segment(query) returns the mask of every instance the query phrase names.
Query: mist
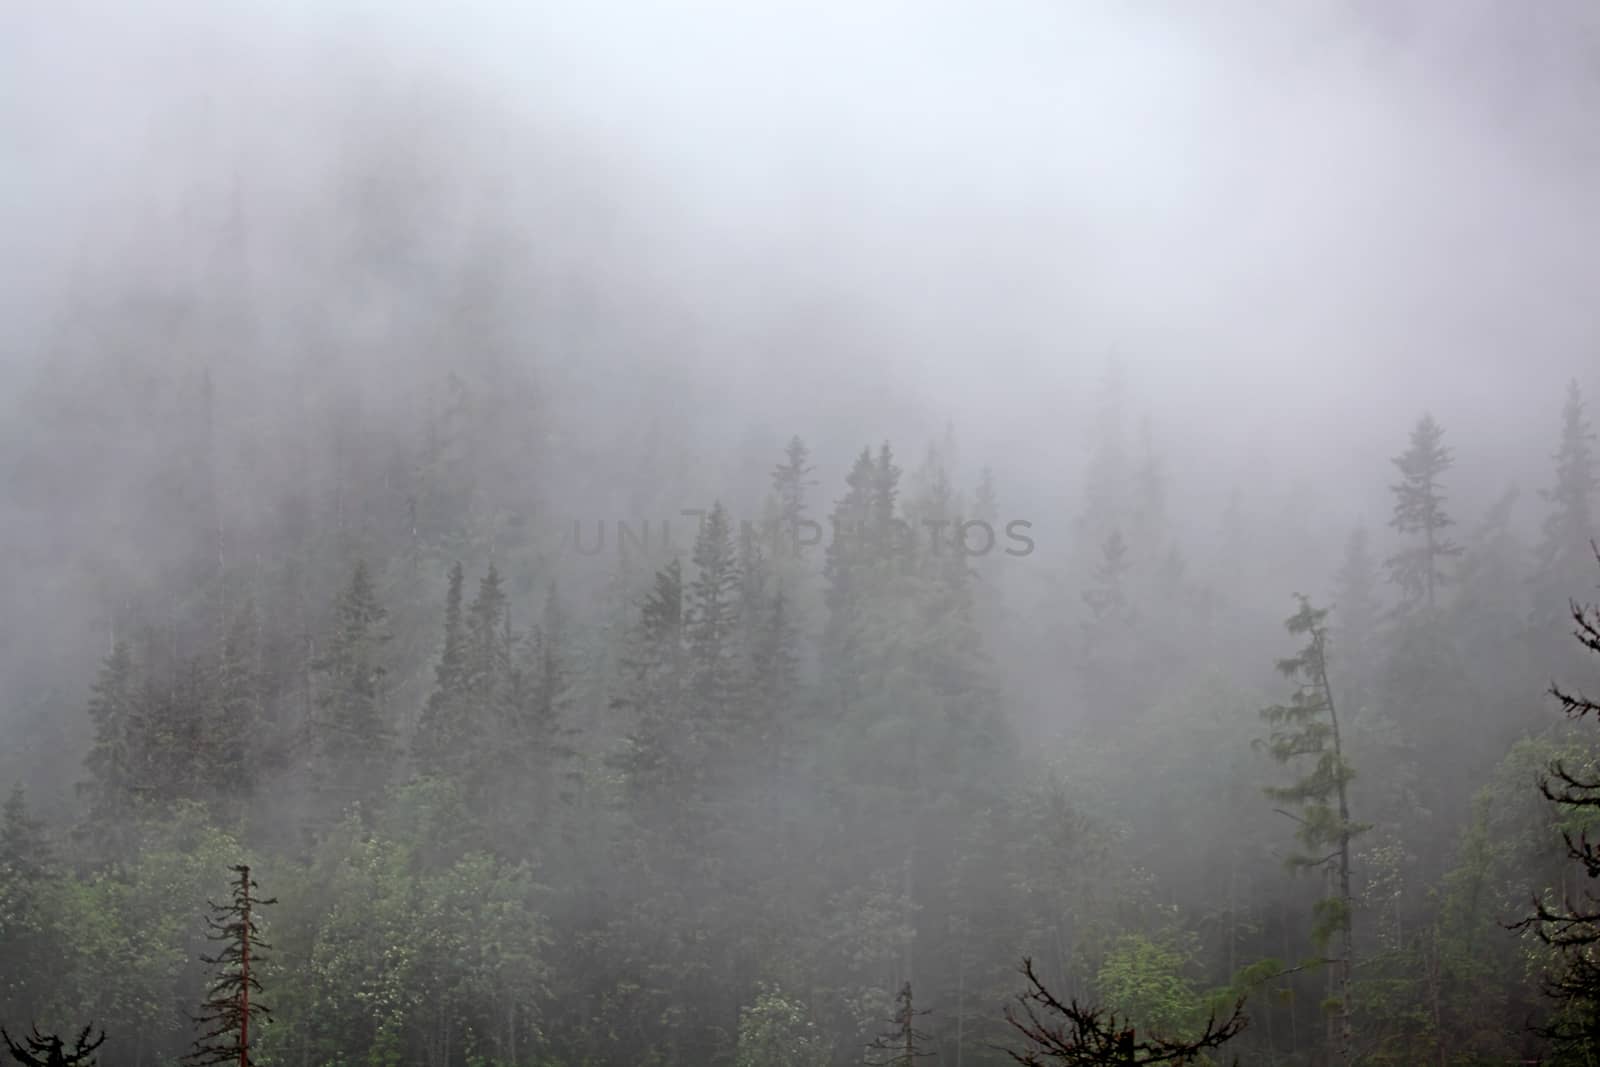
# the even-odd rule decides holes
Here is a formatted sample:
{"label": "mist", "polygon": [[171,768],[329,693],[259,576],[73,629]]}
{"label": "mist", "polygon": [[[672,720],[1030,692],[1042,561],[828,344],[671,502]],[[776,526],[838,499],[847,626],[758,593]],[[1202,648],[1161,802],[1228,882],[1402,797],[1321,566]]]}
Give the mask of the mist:
{"label": "mist", "polygon": [[[1593,445],[1584,405],[1599,389],[1600,16],[1584,3],[1310,1],[1278,10],[1247,3],[462,3],[65,3],[0,12],[0,576],[0,787],[17,786],[0,871],[27,904],[0,916],[0,1024],[108,1028],[101,1063],[168,1064],[187,1047],[203,974],[197,909],[242,861],[284,902],[276,984],[289,1004],[252,1063],[492,1063],[855,1063],[914,987],[931,1063],[992,1063],[998,1046],[1074,1063],[1004,1020],[1031,957],[1051,990],[1203,1047],[1207,1009],[1240,1001],[1250,1021],[1227,1049],[1245,1064],[1470,1063],[1579,1049],[1566,1022],[1591,1001],[1541,995],[1540,975],[1568,973],[1560,947],[1501,929],[1566,890],[1574,861],[1535,782],[1556,760],[1591,760],[1594,742],[1545,691],[1594,683],[1567,605],[1596,589]],[[1324,633],[1352,805],[1328,840],[1301,841],[1267,795],[1310,765],[1270,759],[1285,656]],[[1324,845],[1343,855],[1343,951],[1317,939],[1327,881],[1283,862]],[[521,971],[459,962],[489,942],[525,946]],[[143,931],[120,957],[85,929]],[[487,900],[517,917],[489,940]]]}

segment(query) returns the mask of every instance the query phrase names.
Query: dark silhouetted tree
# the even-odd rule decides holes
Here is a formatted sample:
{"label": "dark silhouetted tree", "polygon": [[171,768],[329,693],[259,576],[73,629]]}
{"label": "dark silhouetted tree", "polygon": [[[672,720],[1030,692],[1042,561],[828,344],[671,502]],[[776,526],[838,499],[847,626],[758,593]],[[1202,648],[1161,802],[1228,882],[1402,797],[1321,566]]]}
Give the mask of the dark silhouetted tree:
{"label": "dark silhouetted tree", "polygon": [[896,1009],[889,1023],[891,1028],[868,1044],[864,1062],[875,1067],[914,1067],[917,1062],[933,1055],[924,1048],[930,1037],[916,1027],[916,1019],[931,1014],[929,1010],[915,1010],[911,982],[905,982],[896,997]]}
{"label": "dark silhouetted tree", "polygon": [[235,874],[230,902],[210,904],[213,914],[207,917],[207,939],[221,945],[214,956],[201,956],[202,962],[218,968],[200,1013],[194,1020],[203,1030],[184,1062],[198,1067],[226,1064],[251,1067],[251,1025],[259,1017],[270,1017],[270,1010],[253,997],[262,990],[253,970],[263,961],[260,951],[271,947],[259,938],[256,908],[276,903],[276,899],[257,899],[248,864],[234,867]]}
{"label": "dark silhouetted tree", "polygon": [[90,1056],[105,1040],[104,1032],[91,1041],[92,1025],[85,1027],[75,1041],[73,1052],[67,1052],[63,1041],[58,1035],[41,1035],[36,1027],[19,1045],[0,1027],[0,1034],[14,1059],[25,1067],[95,1067],[97,1061]]}
{"label": "dark silhouetted tree", "polygon": [[[1515,929],[1532,929],[1541,942],[1555,950],[1561,965],[1545,978],[1545,992],[1557,1003],[1558,1011],[1545,1033],[1565,1050],[1584,1053],[1586,1062],[1600,1046],[1600,900],[1589,890],[1578,901],[1569,896],[1558,902],[1536,899],[1534,914],[1516,925]],[[1600,776],[1590,767],[1575,767],[1557,760],[1540,784],[1543,795],[1574,816],[1590,819],[1600,806]],[[1575,638],[1586,651],[1600,656],[1600,605],[1586,605],[1574,600],[1569,603]],[[1568,855],[1590,880],[1600,878],[1600,844],[1592,840],[1587,831],[1563,831]],[[1570,719],[1600,718],[1600,701],[1579,691],[1552,684],[1550,691]],[[1596,560],[1600,562],[1600,545],[1590,544]]]}
{"label": "dark silhouetted tree", "polygon": [[1029,959],[1024,959],[1021,969],[1029,987],[1005,1013],[1008,1022],[1030,1046],[1021,1052],[1007,1051],[1015,1062],[1032,1067],[1061,1063],[1078,1067],[1131,1067],[1142,1064],[1188,1065],[1209,1062],[1209,1054],[1237,1036],[1246,1027],[1243,999],[1236,1002],[1229,1016],[1219,1022],[1214,1013],[1198,1036],[1188,1039],[1150,1035],[1142,1039],[1121,1019],[1098,1008],[1081,1006],[1075,999],[1063,1003],[1040,982]]}

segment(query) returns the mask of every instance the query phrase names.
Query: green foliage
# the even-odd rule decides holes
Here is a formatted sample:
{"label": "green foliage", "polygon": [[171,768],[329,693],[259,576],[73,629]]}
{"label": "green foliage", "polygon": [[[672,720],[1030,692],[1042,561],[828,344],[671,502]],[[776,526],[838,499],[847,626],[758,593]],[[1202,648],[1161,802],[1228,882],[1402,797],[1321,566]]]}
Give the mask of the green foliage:
{"label": "green foliage", "polygon": [[754,1002],[740,1011],[736,1067],[826,1067],[831,1061],[831,1051],[826,1037],[809,1015],[804,1004],[784,994],[777,986],[761,985]]}
{"label": "green foliage", "polygon": [[1181,1037],[1203,1026],[1208,1006],[1185,973],[1192,963],[1192,950],[1171,941],[1156,940],[1142,933],[1131,933],[1114,942],[1096,976],[1095,987],[1102,1002],[1142,1033],[1153,1032],[1168,1037]]}

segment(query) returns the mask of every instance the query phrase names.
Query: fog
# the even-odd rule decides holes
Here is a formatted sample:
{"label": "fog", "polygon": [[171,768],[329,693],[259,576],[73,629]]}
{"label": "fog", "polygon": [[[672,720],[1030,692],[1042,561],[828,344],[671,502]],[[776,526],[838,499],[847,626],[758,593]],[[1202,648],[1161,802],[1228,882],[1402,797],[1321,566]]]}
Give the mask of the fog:
{"label": "fog", "polygon": [[[1125,897],[1174,916],[1131,918],[1109,903],[1084,907],[1049,972],[1063,989],[1141,1019],[1141,1027],[1179,1025],[1106,976],[1119,936],[1196,937],[1183,956],[1194,989],[1213,989],[1262,954],[1306,954],[1316,878],[1280,875],[1295,829],[1259,794],[1278,772],[1249,746],[1297,639],[1280,628],[1303,591],[1324,607],[1344,596],[1336,576],[1352,529],[1369,532],[1375,565],[1410,543],[1397,527],[1392,460],[1425,412],[1442,425],[1455,461],[1442,481],[1454,539],[1444,623],[1406,615],[1417,601],[1392,583],[1368,633],[1333,605],[1335,675],[1358,709],[1358,805],[1406,858],[1394,870],[1419,929],[1458,865],[1475,791],[1520,788],[1531,808],[1539,745],[1576,744],[1541,697],[1552,669],[1583,669],[1548,618],[1593,575],[1559,567],[1561,407],[1569,381],[1600,392],[1600,13],[1581,1],[17,4],[0,13],[0,785],[21,784],[78,875],[101,868],[127,844],[83,846],[105,723],[84,714],[102,658],[131,639],[150,685],[217,651],[237,605],[259,614],[253,697],[263,723],[252,801],[211,821],[272,865],[315,864],[339,805],[308,786],[317,761],[284,739],[312,735],[335,599],[358,558],[376,574],[391,630],[383,812],[409,811],[437,672],[447,569],[510,580],[505,641],[548,639],[551,586],[569,598],[573,624],[571,723],[583,782],[567,837],[629,841],[613,747],[638,744],[638,701],[618,696],[645,592],[669,553],[618,559],[618,524],[676,523],[687,590],[697,525],[684,509],[771,519],[771,473],[793,435],[811,450],[807,514],[820,524],[844,495],[853,460],[892,440],[906,518],[973,515],[983,469],[993,471],[997,527],[1023,520],[1037,550],[973,560],[973,641],[982,640],[985,711],[1020,754],[999,768],[975,757],[951,766],[1021,790],[1060,779],[1113,858],[1095,900]],[[537,1013],[545,1062],[728,1062],[758,977],[785,985],[856,1063],[839,964],[711,970],[681,991],[733,1044],[698,1043],[698,1023],[645,1048],[571,1036],[597,990],[560,963],[602,862],[579,847],[487,836],[496,861],[533,863],[551,945]],[[773,579],[794,591],[807,709],[878,705],[844,695],[839,572],[818,557]],[[1403,1062],[1384,1004],[1410,994],[1362,994],[1373,1034],[1354,1061],[1320,1045],[1313,1003],[1254,1017],[1244,1063]],[[1131,630],[1092,636],[1112,530],[1128,534]],[[943,941],[850,974],[888,1001],[901,982],[955,966]],[[773,785],[798,825],[838,825],[834,786],[798,774]],[[872,861],[844,860],[796,913],[851,916]],[[821,714],[800,748],[822,766],[880,734]],[[28,1011],[75,1030],[75,993],[8,993],[0,1014]],[[1414,947],[1366,900],[1355,928],[1371,960]],[[166,1062],[168,1022],[120,1018],[140,1043],[104,1062]],[[907,648],[908,619],[938,628],[968,593],[877,620]],[[1542,837],[1535,881],[1504,891],[1519,903],[1548,888],[1564,853]],[[270,1063],[323,1063],[367,1045],[275,1047]],[[443,1029],[403,1054],[444,1065],[468,1053]],[[938,671],[885,683],[883,707],[911,708]],[[1510,1018],[1536,999],[1533,979],[1478,1008]],[[694,875],[633,873],[649,906]],[[993,954],[1044,955],[1017,918]],[[760,851],[740,836],[703,846],[738,867]],[[971,1043],[962,1012],[936,1060],[956,1063]],[[983,841],[972,797],[937,809]],[[346,1027],[292,1010],[296,1034]],[[1223,946],[1211,925],[1253,899]],[[576,551],[609,522],[612,544],[595,556]],[[1223,882],[1196,857],[1232,856]]]}

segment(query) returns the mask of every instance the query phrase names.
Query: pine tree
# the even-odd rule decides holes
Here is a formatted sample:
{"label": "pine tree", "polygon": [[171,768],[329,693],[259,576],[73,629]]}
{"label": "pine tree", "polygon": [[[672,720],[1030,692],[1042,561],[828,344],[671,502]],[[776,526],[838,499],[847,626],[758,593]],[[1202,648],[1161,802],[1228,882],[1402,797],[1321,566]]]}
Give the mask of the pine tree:
{"label": "pine tree", "polygon": [[1550,666],[1568,667],[1566,642],[1558,640],[1566,635],[1568,619],[1566,605],[1574,587],[1594,585],[1588,571],[1590,539],[1597,535],[1595,494],[1600,490],[1600,472],[1594,450],[1595,435],[1585,415],[1585,403],[1576,380],[1568,384],[1552,486],[1539,494],[1549,509],[1543,519],[1532,589],[1534,637],[1542,645],[1558,651],[1547,657]]}
{"label": "pine tree", "polygon": [[1390,487],[1396,499],[1390,526],[1404,536],[1420,538],[1420,542],[1401,550],[1387,561],[1392,581],[1401,588],[1403,608],[1412,608],[1422,603],[1431,612],[1436,608],[1437,588],[1447,580],[1441,568],[1443,561],[1460,554],[1462,549],[1448,538],[1445,531],[1455,523],[1445,511],[1441,477],[1454,464],[1451,452],[1443,443],[1443,428],[1426,413],[1412,430],[1408,451],[1393,460],[1403,479]]}
{"label": "pine tree", "polygon": [[271,947],[260,938],[260,922],[255,909],[276,903],[275,899],[258,899],[254,894],[258,884],[251,878],[248,864],[233,867],[238,877],[233,882],[230,902],[209,904],[213,914],[207,917],[208,939],[221,945],[215,956],[202,956],[200,961],[218,968],[199,1016],[193,1021],[204,1029],[183,1061],[196,1067],[226,1064],[253,1067],[251,1025],[270,1016],[270,1010],[254,998],[263,989],[254,972],[263,961],[262,951]]}
{"label": "pine tree", "polygon": [[806,490],[817,485],[809,477],[813,469],[809,464],[810,452],[800,436],[793,436],[785,448],[785,461],[773,470],[771,476],[772,488],[778,499],[777,519],[779,536],[778,543],[786,554],[792,553],[798,542],[799,524],[806,516]]}
{"label": "pine tree", "polygon": [[742,579],[727,515],[719,501],[705,517],[691,555],[695,570],[685,598],[684,631],[688,670],[688,709],[695,719],[684,725],[699,735],[701,749],[725,754],[730,733],[746,724],[735,722],[735,716],[742,712],[740,687],[742,668],[736,630],[740,612],[739,595]]}
{"label": "pine tree", "polygon": [[479,582],[478,590],[466,613],[463,646],[464,715],[461,720],[460,750],[457,756],[466,773],[462,783],[472,803],[480,810],[492,801],[493,774],[498,754],[514,741],[517,730],[512,670],[513,637],[510,631],[507,599],[497,568],[491,564]]}
{"label": "pine tree", "polygon": [[843,716],[860,701],[868,644],[868,606],[884,583],[885,553],[880,550],[884,540],[876,530],[883,500],[893,501],[897,472],[892,465],[881,470],[869,449],[862,449],[847,477],[845,494],[837,500],[828,520],[831,527],[823,566],[825,619],[820,650],[822,674],[831,688],[829,703],[834,716]]}
{"label": "pine tree", "polygon": [[443,644],[435,669],[435,687],[420,717],[413,743],[413,758],[418,770],[425,775],[446,775],[461,769],[460,759],[467,736],[467,669],[465,637],[462,618],[464,575],[462,565],[458,562],[452,566],[448,576]]}
{"label": "pine tree", "polygon": [[217,662],[215,688],[204,736],[206,749],[202,771],[202,787],[211,796],[235,806],[254,791],[256,770],[249,742],[261,718],[261,682],[256,669],[255,637],[258,627],[253,604],[247,602],[232,621],[224,638]]}
{"label": "pine tree", "polygon": [[318,789],[330,814],[342,813],[352,802],[371,807],[387,785],[393,761],[394,731],[387,705],[388,677],[383,650],[391,636],[386,628],[387,613],[380,603],[367,566],[360,561],[336,604],[333,630],[326,641],[324,654],[312,664],[319,677],[316,719],[313,725],[314,756]]}
{"label": "pine tree", "polygon": [[522,729],[533,758],[548,768],[573,755],[570,741],[575,729],[568,720],[573,696],[574,679],[566,611],[555,584],[551,583],[547,590],[541,621],[530,636],[525,681],[526,693],[521,712]]}
{"label": "pine tree", "polygon": [[1147,688],[1135,675],[1133,659],[1136,616],[1130,604],[1128,589],[1130,570],[1127,544],[1119,530],[1112,530],[1101,547],[1101,558],[1093,573],[1093,584],[1080,594],[1088,615],[1080,624],[1081,637],[1079,651],[1088,715],[1102,722],[1116,720],[1142,705]]}
{"label": "pine tree", "polygon": [[748,686],[747,740],[755,746],[754,757],[768,783],[776,787],[780,774],[789,766],[798,742],[796,716],[800,668],[797,646],[799,636],[792,618],[789,598],[781,584],[768,596],[746,598],[742,603],[743,627],[750,636],[748,648]]}
{"label": "pine tree", "polygon": [[1550,509],[1543,523],[1538,558],[1541,569],[1574,578],[1586,567],[1590,539],[1595,536],[1594,495],[1600,488],[1600,476],[1597,472],[1594,448],[1595,434],[1585,415],[1585,403],[1576,380],[1569,383],[1563,410],[1559,447],[1555,455],[1555,472],[1552,487],[1540,494]]}
{"label": "pine tree", "polygon": [[1355,774],[1347,759],[1329,675],[1328,644],[1325,624],[1327,609],[1315,609],[1307,597],[1297,594],[1299,608],[1284,624],[1289,633],[1308,639],[1299,654],[1279,661],[1278,668],[1295,686],[1289,702],[1264,708],[1260,714],[1272,729],[1261,745],[1280,763],[1295,764],[1310,758],[1310,771],[1289,786],[1266,788],[1267,797],[1299,810],[1283,812],[1298,824],[1297,837],[1306,851],[1291,857],[1290,864],[1300,869],[1332,870],[1336,894],[1320,902],[1313,937],[1323,949],[1335,933],[1340,937],[1340,956],[1334,960],[1338,974],[1337,1032],[1330,1026],[1331,1043],[1341,1063],[1353,1062],[1351,978],[1353,967],[1351,840],[1368,827],[1352,821],[1347,788]]}
{"label": "pine tree", "polygon": [[87,807],[83,832],[102,848],[110,847],[117,838],[136,790],[135,769],[137,733],[142,713],[139,704],[140,688],[128,643],[118,641],[104,663],[94,685],[88,711],[94,727],[94,736],[84,764],[89,776],[78,787]]}
{"label": "pine tree", "polygon": [[509,673],[509,653],[504,632],[507,608],[507,598],[497,569],[491,563],[466,614],[463,654],[465,692],[472,708],[473,733],[487,736],[498,723],[505,706],[506,684]]}
{"label": "pine tree", "polygon": [[164,682],[147,678],[138,701],[131,746],[133,771],[132,790],[136,803],[148,810],[162,810],[179,801],[198,798],[205,769],[203,757],[207,749],[203,739],[213,692],[212,666],[205,657],[197,656],[176,662]]}
{"label": "pine tree", "polygon": [[659,571],[630,637],[622,689],[613,699],[613,707],[628,718],[625,746],[619,758],[634,811],[666,819],[686,811],[674,804],[671,798],[685,796],[698,765],[695,741],[679,714],[684,702],[684,594],[681,565],[675,558]]}

